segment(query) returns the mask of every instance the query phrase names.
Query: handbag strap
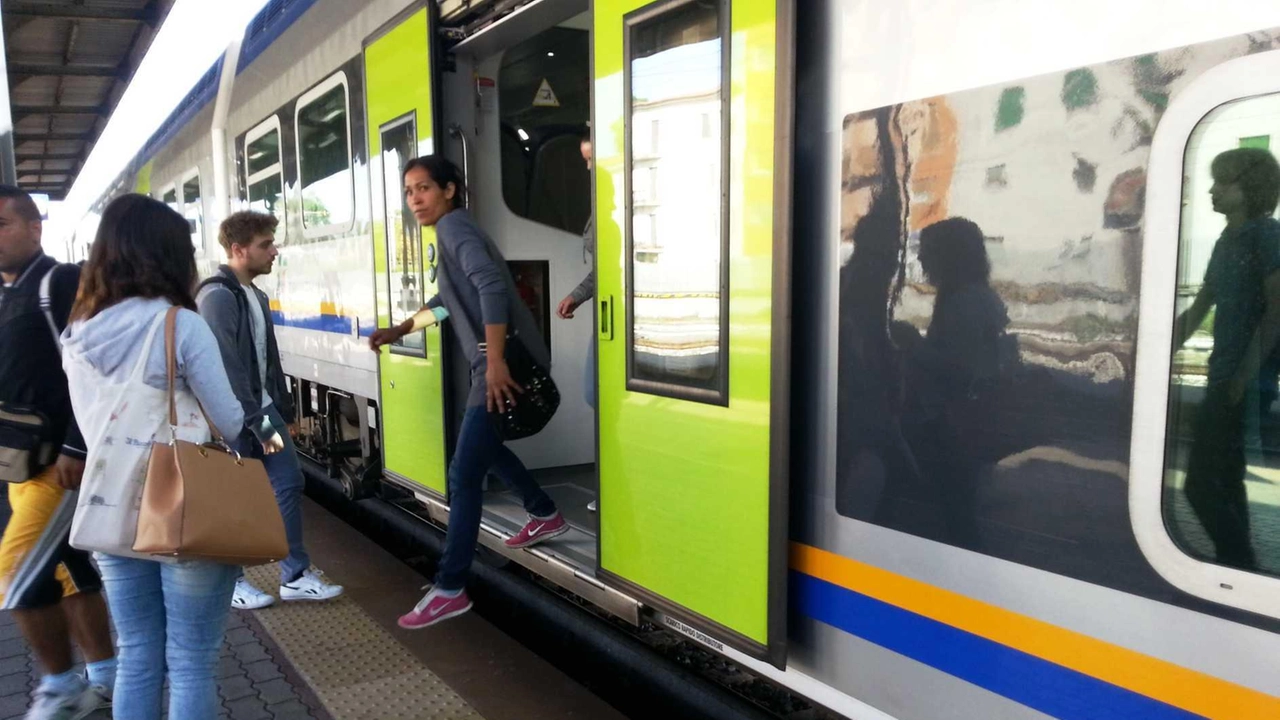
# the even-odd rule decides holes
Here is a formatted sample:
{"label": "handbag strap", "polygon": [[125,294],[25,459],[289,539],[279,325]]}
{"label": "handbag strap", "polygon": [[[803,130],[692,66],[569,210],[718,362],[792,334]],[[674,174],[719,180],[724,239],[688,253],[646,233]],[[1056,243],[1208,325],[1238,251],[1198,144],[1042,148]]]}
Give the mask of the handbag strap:
{"label": "handbag strap", "polygon": [[[178,421],[176,406],[176,318],[181,308],[174,306],[167,311],[165,321],[165,343],[169,412],[169,424],[175,440]],[[226,446],[225,439],[210,418],[197,397],[196,402],[217,443]]]}

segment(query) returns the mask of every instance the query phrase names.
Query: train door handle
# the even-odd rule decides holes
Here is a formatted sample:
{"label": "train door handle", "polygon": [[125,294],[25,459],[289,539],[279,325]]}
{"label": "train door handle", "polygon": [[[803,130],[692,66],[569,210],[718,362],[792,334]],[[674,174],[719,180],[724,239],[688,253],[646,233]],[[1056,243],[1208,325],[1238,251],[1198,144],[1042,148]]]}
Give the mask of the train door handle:
{"label": "train door handle", "polygon": [[607,340],[612,340],[614,335],[613,308],[613,296],[609,296],[608,299],[601,299],[599,316],[600,324],[600,328],[599,332],[602,339]]}

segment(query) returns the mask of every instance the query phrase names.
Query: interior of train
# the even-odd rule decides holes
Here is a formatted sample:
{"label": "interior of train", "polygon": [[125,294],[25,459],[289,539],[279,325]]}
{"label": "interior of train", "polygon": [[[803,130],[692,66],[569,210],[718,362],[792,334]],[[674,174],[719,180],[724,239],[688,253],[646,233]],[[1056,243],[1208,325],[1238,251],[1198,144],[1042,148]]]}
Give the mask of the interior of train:
{"label": "interior of train", "polygon": [[[463,127],[468,143],[466,160],[470,208],[476,219],[501,248],[525,303],[529,306],[550,349],[561,404],[551,424],[537,435],[511,444],[573,526],[574,531],[540,548],[587,572],[595,571],[597,515],[587,506],[596,500],[596,417],[587,397],[588,343],[592,342],[593,300],[584,302],[569,320],[558,317],[557,306],[592,270],[595,263],[582,238],[591,213],[590,172],[582,151],[582,138],[590,136],[589,12],[566,19],[527,19],[516,29],[504,28],[500,40],[454,47],[455,67],[442,74],[443,125]],[[491,476],[484,505],[486,522],[513,533],[527,521],[519,496]],[[456,422],[460,422],[468,385],[467,369],[456,348],[449,382]],[[442,132],[442,150],[457,161],[462,151],[459,140]]]}

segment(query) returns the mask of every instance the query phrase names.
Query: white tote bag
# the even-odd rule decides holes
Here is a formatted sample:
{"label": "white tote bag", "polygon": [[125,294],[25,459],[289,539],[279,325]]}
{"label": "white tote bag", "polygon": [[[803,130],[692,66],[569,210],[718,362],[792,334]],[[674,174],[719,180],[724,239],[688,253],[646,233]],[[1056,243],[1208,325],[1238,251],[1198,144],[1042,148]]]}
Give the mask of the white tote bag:
{"label": "white tote bag", "polygon": [[[169,438],[167,389],[153,388],[144,382],[146,364],[156,340],[161,337],[167,309],[158,314],[152,323],[135,366],[126,380],[120,383],[104,377],[83,358],[68,353],[62,362],[69,381],[74,412],[88,447],[86,465],[70,536],[70,543],[74,548],[120,556],[157,560],[155,556],[132,552],[153,440]],[[175,392],[179,423],[174,433],[178,439],[200,444],[210,441],[210,429],[192,392],[181,388]]]}

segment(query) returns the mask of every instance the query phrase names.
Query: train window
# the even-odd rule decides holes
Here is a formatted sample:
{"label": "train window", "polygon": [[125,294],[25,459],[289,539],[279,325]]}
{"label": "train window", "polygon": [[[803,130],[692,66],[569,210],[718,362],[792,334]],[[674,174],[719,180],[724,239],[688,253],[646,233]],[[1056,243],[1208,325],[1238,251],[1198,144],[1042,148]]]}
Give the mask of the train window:
{"label": "train window", "polygon": [[193,245],[198,251],[203,249],[204,243],[203,210],[200,187],[200,178],[197,170],[192,172],[184,181],[182,185],[182,199],[184,215],[189,222],[191,230],[191,237]]}
{"label": "train window", "polygon": [[1240,569],[1280,576],[1280,548],[1269,529],[1280,521],[1280,349],[1280,222],[1275,218],[1280,191],[1280,164],[1265,132],[1280,125],[1280,94],[1237,100],[1214,109],[1193,130],[1185,151],[1181,227],[1179,235],[1176,304],[1166,439],[1163,510],[1166,527],[1182,551],[1197,559]]}
{"label": "train window", "polygon": [[1144,241],[1134,373],[1129,493],[1132,529],[1145,558],[1165,581],[1193,596],[1280,619],[1280,546],[1272,529],[1280,519],[1280,410],[1276,401],[1280,360],[1276,342],[1280,303],[1280,224],[1275,217],[1280,190],[1280,155],[1270,137],[1280,125],[1280,96],[1273,79],[1280,75],[1280,53],[1258,53],[1227,60],[1189,82],[1170,100],[1153,134],[1145,184]]}
{"label": "train window", "polygon": [[628,389],[719,404],[727,403],[727,211],[725,142],[728,136],[725,79],[727,68],[725,33],[728,27],[725,4],[678,0],[657,5],[628,17],[625,37],[627,64],[624,80],[627,103],[626,151],[628,194],[627,252],[628,324]]}
{"label": "train window", "polygon": [[327,234],[349,227],[354,217],[354,178],[352,166],[347,84],[345,74],[339,73],[298,99],[296,114],[298,169],[302,194],[302,215],[305,232],[308,236]]}
{"label": "train window", "polygon": [[[421,245],[420,226],[407,207],[400,171],[409,159],[416,157],[416,123],[413,115],[381,128],[383,188],[386,221],[384,226],[387,261],[387,278],[390,301],[391,325],[396,325],[413,316],[425,304],[423,255]],[[425,330],[405,336],[395,343],[391,351],[420,356],[425,356]]]}
{"label": "train window", "polygon": [[516,215],[578,235],[583,232],[590,214],[590,173],[582,150],[590,111],[588,32],[564,27],[553,27],[517,45],[505,53],[499,70],[498,87],[501,128],[501,160],[503,196],[508,208]]}
{"label": "train window", "polygon": [[286,211],[282,170],[280,138],[280,125],[277,117],[272,116],[247,134],[245,143],[247,195],[250,209],[275,215],[280,221],[281,227],[285,226]]}
{"label": "train window", "polygon": [[176,187],[171,186],[162,193],[162,202],[175,210],[179,210],[178,199]]}

